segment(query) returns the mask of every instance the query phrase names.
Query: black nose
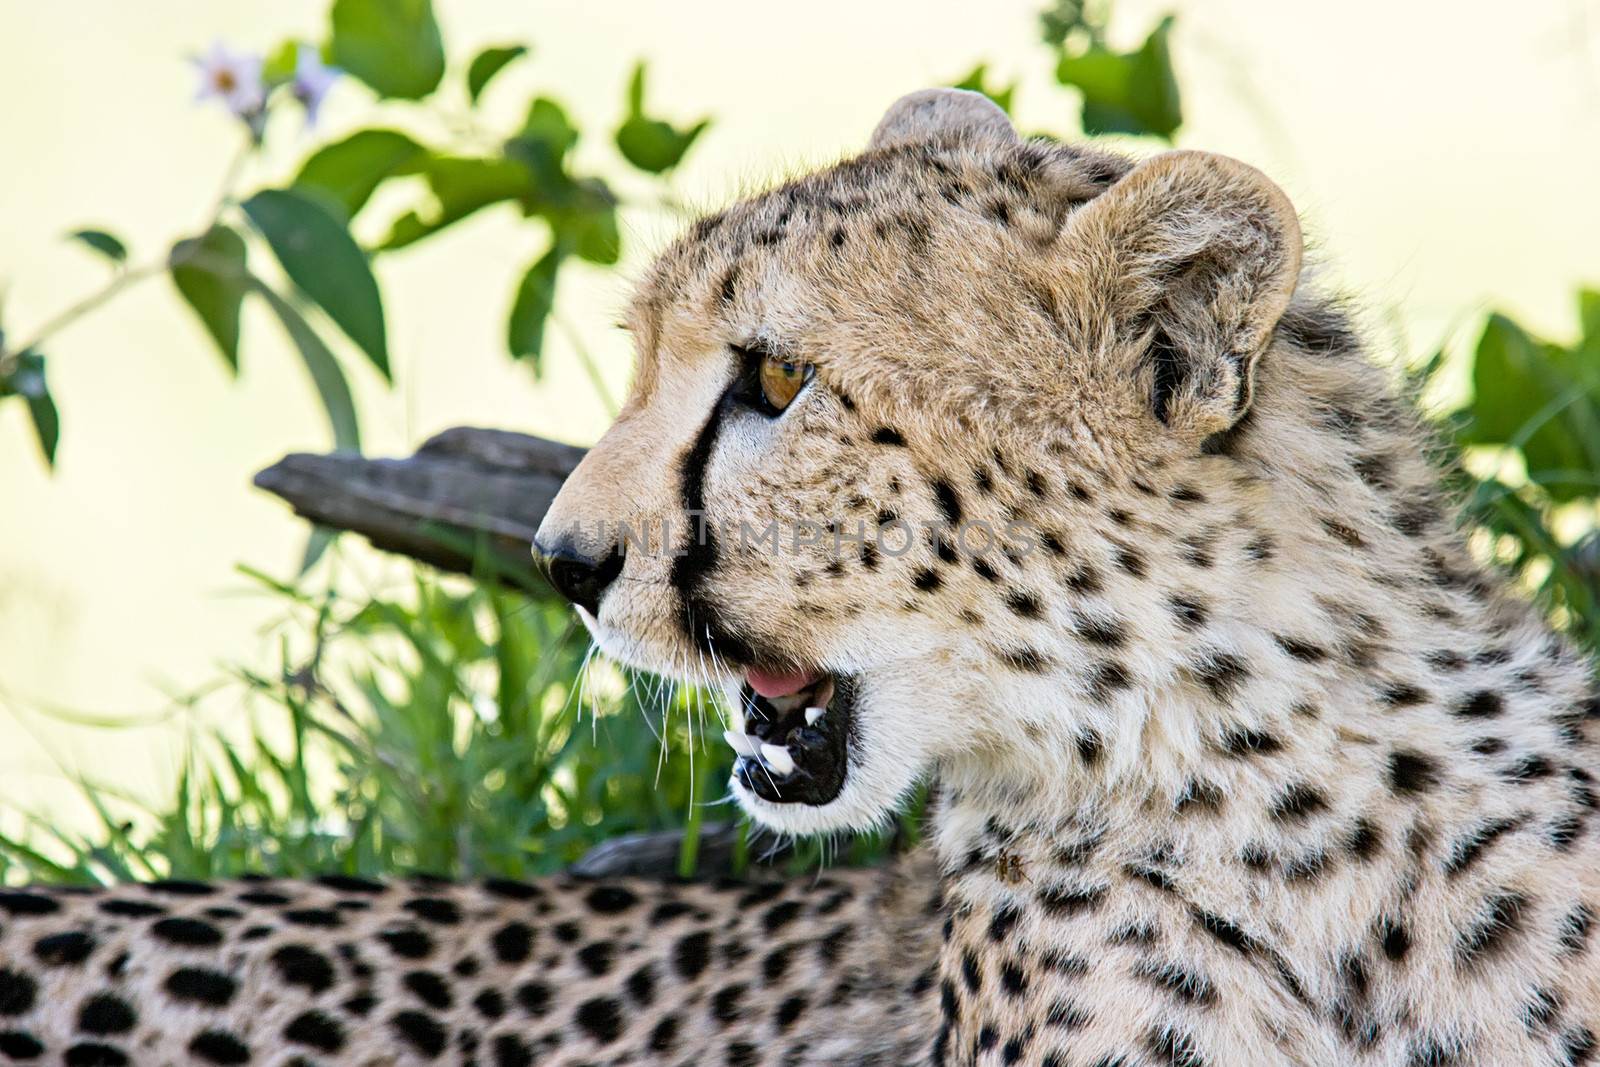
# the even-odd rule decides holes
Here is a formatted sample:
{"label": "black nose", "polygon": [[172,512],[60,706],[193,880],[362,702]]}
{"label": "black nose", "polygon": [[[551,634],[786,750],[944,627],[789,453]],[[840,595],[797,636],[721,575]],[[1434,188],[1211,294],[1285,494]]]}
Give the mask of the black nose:
{"label": "black nose", "polygon": [[535,540],[534,547],[546,560],[551,583],[568,600],[595,615],[599,613],[599,602],[604,592],[619,575],[623,567],[624,557],[618,545],[608,545],[602,558],[596,558],[583,551],[569,538],[564,537],[547,546]]}

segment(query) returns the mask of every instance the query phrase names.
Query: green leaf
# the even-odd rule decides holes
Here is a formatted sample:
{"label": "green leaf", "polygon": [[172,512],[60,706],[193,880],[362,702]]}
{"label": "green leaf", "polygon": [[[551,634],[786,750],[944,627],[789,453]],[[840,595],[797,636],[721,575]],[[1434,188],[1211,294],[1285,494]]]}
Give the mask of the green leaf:
{"label": "green leaf", "polygon": [[628,90],[629,114],[615,134],[615,142],[620,152],[633,166],[653,174],[660,174],[678,165],[693,143],[709,124],[709,120],[703,120],[685,130],[678,130],[665,121],[648,117],[643,111],[645,65],[642,61],[635,66]]}
{"label": "green leaf", "polygon": [[421,99],[438,87],[445,70],[445,55],[440,31],[429,0],[335,0],[332,10],[331,61],[387,98]]}
{"label": "green leaf", "polygon": [[533,178],[540,185],[558,184],[566,180],[565,164],[567,155],[579,140],[579,133],[558,103],[541,96],[532,102],[522,130],[506,144],[505,151],[508,156],[522,162],[531,170]]}
{"label": "green leaf", "polygon": [[358,422],[349,385],[341,367],[328,346],[293,305],[257,279],[253,279],[253,287],[277,316],[301,356],[324,407],[333,433],[336,450],[359,452],[361,447]]}
{"label": "green leaf", "polygon": [[558,242],[530,267],[519,285],[508,322],[508,347],[515,358],[530,360],[536,374],[539,370],[546,322],[553,307],[558,273],[563,257],[563,250]]}
{"label": "green leaf", "polygon": [[352,238],[344,224],[317,200],[290,190],[263,190],[242,204],[243,210],[267,240],[291,280],[317,303],[365,353],[387,380],[391,377],[381,296],[365,255]]}
{"label": "green leaf", "polygon": [[427,150],[405,134],[388,129],[369,129],[356,132],[346,139],[322,147],[307,160],[292,183],[298,191],[314,191],[340,206],[346,219],[353,217],[366,203],[376,189],[385,179],[410,172],[427,156]]}
{"label": "green leaf", "polygon": [[1583,335],[1582,346],[1593,354],[1595,358],[1600,358],[1600,290],[1584,288],[1580,290],[1578,298],[1579,306],[1579,320]]}
{"label": "green leaf", "polygon": [[1168,37],[1174,21],[1170,15],[1159,23],[1139,49],[1130,53],[1119,53],[1094,43],[1082,54],[1062,54],[1056,73],[1059,83],[1078,89],[1083,97],[1083,128],[1087,134],[1118,133],[1155,136],[1169,141],[1182,122],[1179,90],[1171,64]]}
{"label": "green leaf", "polygon": [[279,84],[293,79],[297,66],[300,48],[308,43],[295,38],[289,38],[282,41],[267,53],[264,59],[262,71],[262,78],[268,85]]}
{"label": "green leaf", "polygon": [[1593,485],[1566,475],[1600,470],[1600,370],[1577,349],[1569,350],[1535,339],[1505,315],[1490,315],[1475,351],[1473,371],[1474,398],[1470,420],[1458,436],[1463,444],[1510,445],[1521,449],[1530,475],[1558,502],[1595,494]]}
{"label": "green leaf", "polygon": [[125,244],[115,236],[102,230],[84,229],[70,234],[71,238],[81,242],[119,265],[125,263],[128,254]]}
{"label": "green leaf", "polygon": [[522,45],[488,47],[473,58],[468,70],[467,83],[470,100],[475,103],[489,82],[505,67],[528,52],[528,48]]}
{"label": "green leaf", "polygon": [[990,90],[986,87],[987,77],[987,65],[981,62],[964,78],[951,87],[981,93],[987,97],[1008,114],[1011,113],[1016,83],[1001,89]]}
{"label": "green leaf", "polygon": [[1069,36],[1082,33],[1097,34],[1099,28],[1089,17],[1085,0],[1056,0],[1055,5],[1040,15],[1040,28],[1042,38],[1046,44],[1059,47],[1065,43]]}
{"label": "green leaf", "polygon": [[11,372],[0,379],[0,398],[12,395],[21,396],[28,407],[42,454],[50,467],[54,468],[60,433],[59,415],[47,382],[45,357],[33,351],[19,353]]}
{"label": "green leaf", "polygon": [[219,224],[200,237],[184,240],[175,245],[169,257],[170,275],[180,295],[199,318],[232,372],[237,373],[239,363],[240,312],[244,294],[249,286],[246,245],[242,237],[229,227]]}
{"label": "green leaf", "polygon": [[523,201],[530,195],[533,179],[528,167],[516,160],[468,157],[430,157],[417,168],[428,183],[437,204],[425,210],[413,210],[396,219],[379,250],[393,250],[422,239],[492,204],[510,200]]}
{"label": "green leaf", "polygon": [[304,577],[321,559],[339,536],[340,530],[319,524],[313,524],[302,553],[302,557],[297,574],[300,577]]}
{"label": "green leaf", "polygon": [[615,265],[619,260],[621,242],[614,197],[604,183],[597,179],[586,179],[575,183],[575,195],[569,204],[560,211],[548,213],[560,239],[570,243],[573,252],[581,258],[602,265]]}

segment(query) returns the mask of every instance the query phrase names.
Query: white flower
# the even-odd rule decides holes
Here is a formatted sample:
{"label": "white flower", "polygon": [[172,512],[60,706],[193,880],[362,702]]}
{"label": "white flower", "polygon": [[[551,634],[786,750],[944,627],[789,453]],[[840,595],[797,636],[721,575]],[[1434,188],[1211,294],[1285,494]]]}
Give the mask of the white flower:
{"label": "white flower", "polygon": [[206,55],[194,59],[200,78],[197,100],[220,99],[232,114],[248,120],[259,114],[265,103],[266,89],[262,79],[263,59],[259,54],[233,51],[220,40],[214,42]]}
{"label": "white flower", "polygon": [[295,70],[291,86],[292,92],[305,108],[307,116],[307,124],[312,126],[316,124],[320,107],[327,94],[342,73],[339,68],[325,65],[318,49],[305,44],[299,44],[297,53]]}

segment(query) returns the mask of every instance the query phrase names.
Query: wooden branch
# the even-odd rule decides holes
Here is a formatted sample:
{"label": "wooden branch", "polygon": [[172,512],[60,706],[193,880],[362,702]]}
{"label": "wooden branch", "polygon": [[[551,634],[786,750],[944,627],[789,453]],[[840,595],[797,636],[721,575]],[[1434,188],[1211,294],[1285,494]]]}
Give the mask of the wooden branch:
{"label": "wooden branch", "polygon": [[327,528],[358,533],[380,549],[405,555],[452,572],[483,575],[486,567],[504,583],[539,592],[548,590],[530,555],[534,534],[557,491],[585,453],[582,448],[508,431],[462,427],[446,430],[425,442],[411,458],[372,459],[350,453],[291,454],[256,475],[253,484],[286,500],[302,518]]}

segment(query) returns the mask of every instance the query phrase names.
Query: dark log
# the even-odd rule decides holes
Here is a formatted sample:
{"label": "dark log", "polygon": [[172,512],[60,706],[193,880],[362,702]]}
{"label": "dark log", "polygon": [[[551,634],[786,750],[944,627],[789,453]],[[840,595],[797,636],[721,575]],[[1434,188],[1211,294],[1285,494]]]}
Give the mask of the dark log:
{"label": "dark log", "polygon": [[360,534],[378,548],[412,557],[445,570],[491,578],[538,593],[548,590],[530,554],[534,533],[560,486],[584,455],[584,449],[510,431],[460,427],[441,432],[423,444],[411,458],[373,459],[350,453],[289,455],[255,476],[254,485],[286,500],[297,514],[323,527]]}
{"label": "dark log", "polygon": [[[593,847],[567,869],[569,873],[581,878],[602,879],[633,877],[668,879],[675,877],[684,838],[683,831],[673,830],[620,835]],[[733,823],[709,823],[702,826],[698,843],[694,880],[710,880],[735,876],[738,829]],[[770,877],[790,856],[793,850],[786,844],[776,845],[769,842],[750,850],[743,876],[747,878]]]}

